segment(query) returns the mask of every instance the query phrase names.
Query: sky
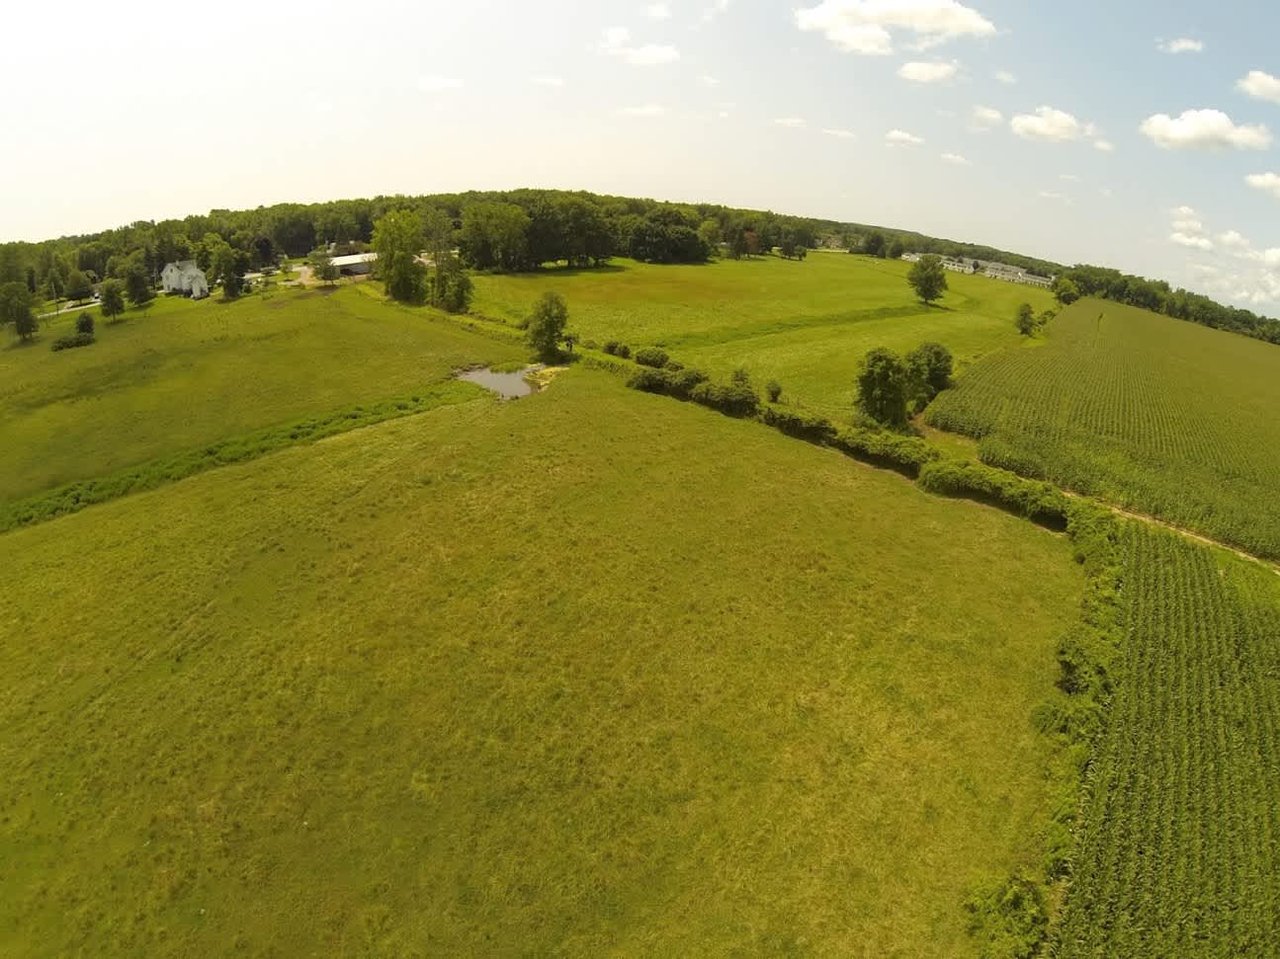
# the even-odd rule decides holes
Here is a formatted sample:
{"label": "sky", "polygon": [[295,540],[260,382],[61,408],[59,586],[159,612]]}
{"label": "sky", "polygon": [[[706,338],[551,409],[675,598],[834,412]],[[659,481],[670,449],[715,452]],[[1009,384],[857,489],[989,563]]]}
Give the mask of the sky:
{"label": "sky", "polygon": [[536,186],[710,202],[910,229],[1069,263],[1094,262],[1158,278],[1272,315],[1280,314],[1280,14],[1276,0],[1053,0],[433,0],[266,5],[239,0],[193,8],[134,0],[48,3],[8,0],[0,109],[0,241],[91,232],[131,222],[280,202]]}

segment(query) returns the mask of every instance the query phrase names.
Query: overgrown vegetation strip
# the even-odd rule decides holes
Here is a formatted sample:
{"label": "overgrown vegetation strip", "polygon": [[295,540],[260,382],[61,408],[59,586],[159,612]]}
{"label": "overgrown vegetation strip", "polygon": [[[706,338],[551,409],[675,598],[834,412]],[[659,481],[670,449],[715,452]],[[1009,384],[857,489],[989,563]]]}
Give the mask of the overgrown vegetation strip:
{"label": "overgrown vegetation strip", "polygon": [[290,446],[307,443],[381,422],[479,398],[482,394],[480,388],[464,383],[451,381],[431,385],[412,395],[342,409],[212,443],[202,447],[134,466],[107,476],[67,484],[36,496],[0,504],[0,533],[75,512],[95,504],[160,486],[218,467],[253,459]]}

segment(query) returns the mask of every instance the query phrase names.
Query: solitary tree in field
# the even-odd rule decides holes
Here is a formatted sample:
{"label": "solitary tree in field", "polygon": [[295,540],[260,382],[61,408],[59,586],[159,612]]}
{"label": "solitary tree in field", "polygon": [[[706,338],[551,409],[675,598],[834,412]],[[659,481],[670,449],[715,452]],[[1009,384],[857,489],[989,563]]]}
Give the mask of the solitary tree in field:
{"label": "solitary tree in field", "polygon": [[928,254],[921,257],[913,266],[908,274],[908,282],[921,300],[927,304],[939,299],[948,288],[947,279],[940,256]]}
{"label": "solitary tree in field", "polygon": [[125,306],[123,284],[117,279],[108,279],[102,283],[100,294],[101,298],[101,309],[104,316],[110,322],[123,313]]}
{"label": "solitary tree in field", "polygon": [[18,336],[25,341],[29,339],[36,333],[37,323],[33,308],[33,296],[23,282],[10,282],[0,285],[0,325],[12,323]]}
{"label": "solitary tree in field", "polygon": [[1023,303],[1018,308],[1015,321],[1016,327],[1019,333],[1024,336],[1031,336],[1034,334],[1037,324],[1032,307],[1027,303]]}
{"label": "solitary tree in field", "polygon": [[887,250],[887,241],[883,233],[876,231],[865,236],[862,241],[862,252],[867,255],[881,258],[885,257]]}
{"label": "solitary tree in field", "polygon": [[373,225],[372,245],[378,257],[375,266],[378,277],[383,281],[388,296],[400,302],[420,304],[427,299],[427,269],[418,259],[425,241],[423,223],[417,214],[408,209],[388,212]]}
{"label": "solitary tree in field", "polygon": [[568,320],[568,309],[565,300],[558,293],[546,292],[535,306],[534,310],[527,323],[527,336],[529,344],[544,361],[552,362],[560,357],[560,344],[563,339]]}
{"label": "solitary tree in field", "polygon": [[876,348],[867,354],[860,365],[857,378],[857,406],[862,413],[881,424],[893,428],[900,428],[906,425],[906,408],[909,385],[909,375],[906,366],[898,355],[886,348]]}
{"label": "solitary tree in field", "polygon": [[76,329],[78,334],[93,335],[95,326],[93,318],[88,312],[82,312],[76,320]]}

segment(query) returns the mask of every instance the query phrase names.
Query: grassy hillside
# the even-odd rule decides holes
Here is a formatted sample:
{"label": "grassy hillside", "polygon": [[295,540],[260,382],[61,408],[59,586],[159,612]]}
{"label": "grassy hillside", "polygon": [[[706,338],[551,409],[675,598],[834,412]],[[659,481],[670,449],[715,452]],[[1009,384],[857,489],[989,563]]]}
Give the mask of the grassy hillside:
{"label": "grassy hillside", "polygon": [[1076,616],[1082,581],[1064,541],[1002,512],[928,496],[907,483],[756,426],[627,389],[606,375],[576,369],[525,401],[458,404],[276,454],[0,537],[6,594],[0,661],[0,953],[17,956],[116,955],[973,955],[961,904],[974,883],[1040,862],[1055,753],[1029,719],[1057,676],[1054,640]]}
{"label": "grassy hillside", "polygon": [[1273,955],[1280,938],[1280,752],[1280,579],[1271,572],[1135,524],[1125,542],[1124,612],[1127,636],[1109,730],[1095,761],[1081,839],[1057,953],[1065,959],[1097,956],[1262,959]]}
{"label": "grassy hillside", "polygon": [[254,295],[233,303],[163,298],[144,314],[131,311],[123,323],[108,325],[99,320],[98,341],[92,347],[53,353],[48,343],[74,324],[74,312],[49,323],[37,343],[0,347],[0,502],[305,416],[406,394],[447,377],[454,368],[476,362],[511,361],[524,358],[525,350],[469,333],[450,322],[388,308],[350,287],[331,292],[281,291],[267,298]]}
{"label": "grassy hillside", "polygon": [[791,395],[830,415],[846,414],[852,409],[854,368],[865,351],[882,345],[904,352],[930,339],[949,346],[961,364],[1019,341],[1012,321],[1019,303],[1030,302],[1038,311],[1049,307],[1053,299],[1043,290],[949,272],[951,291],[936,308],[922,306],[904,279],[911,264],[838,254],[813,253],[805,261],[787,261],[774,257],[691,266],[654,266],[623,260],[604,271],[546,271],[534,274],[477,277],[474,310],[512,323],[527,315],[533,302],[546,290],[560,291],[570,304],[571,324],[587,340],[617,340],[633,346],[663,345],[683,362],[723,374],[745,365],[759,382],[777,378]]}
{"label": "grassy hillside", "polygon": [[1107,302],[1084,299],[1061,313],[1051,325],[1044,348],[1003,352],[979,362],[933,404],[927,417],[934,426],[982,437],[983,460],[1056,482],[1193,528],[1270,557],[1280,557],[1280,511],[1274,507],[1280,463],[1280,347]]}

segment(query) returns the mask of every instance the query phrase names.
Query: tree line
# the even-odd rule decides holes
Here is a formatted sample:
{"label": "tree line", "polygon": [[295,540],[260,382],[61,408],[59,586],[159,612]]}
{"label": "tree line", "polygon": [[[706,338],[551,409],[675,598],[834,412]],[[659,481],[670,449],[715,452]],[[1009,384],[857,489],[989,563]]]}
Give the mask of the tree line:
{"label": "tree line", "polygon": [[1147,279],[1108,268],[1086,265],[1078,265],[1064,272],[1056,279],[1053,290],[1060,303],[1067,305],[1082,296],[1098,297],[1164,314],[1171,317],[1280,344],[1280,321],[1255,314],[1249,310],[1223,305],[1206,296],[1181,289],[1174,289],[1165,281]]}
{"label": "tree line", "polygon": [[380,197],[309,204],[284,204],[239,211],[220,209],[179,219],[137,222],[111,230],[32,243],[0,243],[0,283],[21,283],[35,297],[53,300],[88,298],[92,288],[107,278],[152,285],[166,263],[194,259],[214,283],[238,285],[246,272],[274,267],[283,257],[303,257],[332,243],[348,251],[366,250],[373,242],[374,224],[390,212],[410,211],[428,225],[447,221],[463,266],[477,270],[526,271],[557,264],[575,268],[599,266],[620,255],[655,263],[697,263],[720,253],[738,258],[767,254],[781,246],[788,257],[814,247],[821,237],[839,235],[839,223],[708,204],[681,204],[570,191],[524,189],[515,191]]}

